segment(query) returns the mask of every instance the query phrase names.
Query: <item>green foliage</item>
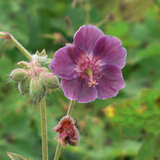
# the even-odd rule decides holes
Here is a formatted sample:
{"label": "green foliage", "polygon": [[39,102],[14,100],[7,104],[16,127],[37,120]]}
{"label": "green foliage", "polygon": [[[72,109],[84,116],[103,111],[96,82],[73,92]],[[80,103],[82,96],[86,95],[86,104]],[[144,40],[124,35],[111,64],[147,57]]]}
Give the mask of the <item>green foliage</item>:
{"label": "green foliage", "polygon": [[147,136],[144,141],[143,144],[142,144],[138,154],[136,158],[136,160],[140,160],[138,159],[145,160],[149,160],[159,158],[159,153],[160,155],[159,148],[159,141],[160,141],[159,137],[155,137],[151,134]]}
{"label": "green foliage", "polygon": [[[66,0],[34,0],[30,1],[18,0],[6,0],[0,2],[0,31],[6,31],[11,33],[29,50],[33,53],[38,50],[45,48],[49,57],[52,58],[54,52],[60,47],[72,42],[74,32],[82,25],[87,23],[88,19],[92,24],[99,24],[104,33],[110,35],[119,37],[122,41],[128,52],[127,62],[126,66],[123,70],[126,87],[120,92],[118,96],[112,99],[100,100],[87,104],[76,104],[73,110],[73,117],[77,120],[77,124],[80,131],[80,145],[76,147],[67,146],[61,156],[61,160],[75,159],[78,160],[123,160],[127,159],[132,160],[157,160],[160,155],[160,79],[160,61],[160,25],[159,21],[160,5],[160,0],[149,1],[143,0],[126,1],[114,0],[87,0],[89,1],[79,0],[72,1]],[[19,94],[16,84],[9,81],[9,75],[13,69],[17,68],[16,63],[26,59],[7,41],[0,40],[0,131],[0,159],[5,160],[10,160],[5,152],[11,152],[21,155],[29,160],[31,156],[33,160],[41,159],[41,154],[40,115],[39,106],[32,104],[30,98]],[[47,110],[49,143],[49,158],[52,159],[55,151],[56,143],[55,138],[56,134],[52,129],[63,115],[67,108],[68,101],[64,96],[62,91],[59,89],[47,95]],[[90,11],[90,17],[86,16]]]}

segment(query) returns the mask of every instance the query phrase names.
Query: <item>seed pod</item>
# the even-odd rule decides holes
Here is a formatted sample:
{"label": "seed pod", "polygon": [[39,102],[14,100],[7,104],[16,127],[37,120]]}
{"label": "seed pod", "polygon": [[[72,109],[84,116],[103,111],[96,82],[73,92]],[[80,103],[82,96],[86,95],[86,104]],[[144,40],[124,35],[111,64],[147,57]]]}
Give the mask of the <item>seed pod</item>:
{"label": "seed pod", "polygon": [[10,75],[10,78],[15,81],[18,82],[24,80],[27,76],[27,71],[24,69],[18,68],[14,70],[13,70]]}
{"label": "seed pod", "polygon": [[55,89],[59,88],[59,82],[58,78],[51,73],[49,72],[42,72],[40,75],[40,79],[42,83],[46,88],[51,89]]}
{"label": "seed pod", "polygon": [[26,69],[30,68],[30,64],[28,62],[24,61],[21,61],[17,63],[18,66]]}
{"label": "seed pod", "polygon": [[30,80],[31,79],[27,78],[25,80],[18,82],[18,89],[19,91],[22,95],[29,94],[29,90]]}
{"label": "seed pod", "polygon": [[29,92],[32,99],[34,103],[39,103],[41,99],[42,99],[45,94],[45,88],[41,82],[40,81],[38,77],[35,77],[31,79],[30,84]]}

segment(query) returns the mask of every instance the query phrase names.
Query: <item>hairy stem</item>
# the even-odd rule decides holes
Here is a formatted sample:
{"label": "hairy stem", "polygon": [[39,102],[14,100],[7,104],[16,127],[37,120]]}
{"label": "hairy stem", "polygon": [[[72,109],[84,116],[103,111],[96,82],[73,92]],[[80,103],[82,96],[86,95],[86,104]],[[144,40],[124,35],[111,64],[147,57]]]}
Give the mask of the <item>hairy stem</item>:
{"label": "hairy stem", "polygon": [[46,111],[46,102],[45,97],[41,100],[40,104],[41,118],[41,126],[42,140],[42,160],[48,160],[48,150],[47,135],[47,126]]}
{"label": "hairy stem", "polygon": [[[60,155],[62,148],[62,147],[60,143],[58,143],[56,148],[55,157],[54,155],[54,160],[59,160]],[[65,114],[69,116],[71,113],[71,112],[73,105],[73,101],[71,100],[68,107],[67,114]]]}
{"label": "hairy stem", "polygon": [[14,37],[14,36],[9,33],[5,32],[0,32],[0,39],[7,39],[11,41],[24,55],[27,59],[32,60],[32,55],[28,52],[30,51],[26,51],[28,50],[26,49],[20,44],[21,43],[17,41]]}

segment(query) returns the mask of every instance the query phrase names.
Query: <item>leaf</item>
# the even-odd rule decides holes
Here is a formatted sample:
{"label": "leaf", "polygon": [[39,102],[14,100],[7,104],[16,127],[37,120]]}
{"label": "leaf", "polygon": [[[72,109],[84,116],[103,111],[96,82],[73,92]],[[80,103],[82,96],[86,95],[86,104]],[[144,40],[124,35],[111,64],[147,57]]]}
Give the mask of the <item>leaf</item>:
{"label": "leaf", "polygon": [[156,156],[160,155],[159,154],[159,147],[157,146],[157,142],[159,142],[159,136],[148,135],[145,139],[139,151],[135,160],[153,160],[155,158],[160,158]]}
{"label": "leaf", "polygon": [[149,45],[144,49],[137,52],[135,53],[137,54],[133,55],[135,56],[129,59],[129,63],[135,63],[136,61],[136,63],[140,61],[150,57],[153,56],[159,55],[160,54],[159,50],[160,52],[160,47],[159,43],[152,43]]}
{"label": "leaf", "polygon": [[159,6],[160,6],[160,0],[154,0],[155,4]]}
{"label": "leaf", "polygon": [[115,22],[117,23],[113,22],[115,23],[110,23],[108,27],[107,25],[107,29],[105,30],[107,30],[107,34],[112,35],[119,37],[123,37],[124,36],[128,33],[129,29],[129,24],[125,22]]}

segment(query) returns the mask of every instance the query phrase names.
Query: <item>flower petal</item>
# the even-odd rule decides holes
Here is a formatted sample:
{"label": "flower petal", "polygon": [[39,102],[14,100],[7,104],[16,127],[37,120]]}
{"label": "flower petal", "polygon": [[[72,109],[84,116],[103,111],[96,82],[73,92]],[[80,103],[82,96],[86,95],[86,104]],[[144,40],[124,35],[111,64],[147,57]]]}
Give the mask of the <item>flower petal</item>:
{"label": "flower petal", "polygon": [[95,48],[96,41],[102,36],[104,35],[102,31],[95,26],[91,25],[87,26],[84,25],[75,33],[74,38],[74,45],[78,48],[82,50],[87,53],[92,53],[94,48]]}
{"label": "flower petal", "polygon": [[103,36],[97,41],[96,46],[94,50],[94,55],[100,58],[104,63],[109,64],[117,65],[118,67],[123,68],[125,66],[126,58],[126,49],[122,47],[121,41],[118,38],[109,36]]}
{"label": "flower petal", "polygon": [[76,52],[75,48],[71,46],[67,46],[62,48],[57,51],[56,52],[54,57],[50,65],[50,67],[55,75],[57,75],[62,78],[68,79],[72,79],[76,77],[75,71],[74,70],[75,68],[76,54],[78,58],[78,52]]}
{"label": "flower petal", "polygon": [[101,99],[109,98],[113,97],[117,95],[120,89],[124,88],[125,85],[124,82],[122,73],[119,67],[112,65],[106,65],[102,72],[103,74],[102,78],[100,80],[98,85],[96,86],[97,90],[98,98]]}
{"label": "flower petal", "polygon": [[71,100],[76,100],[81,103],[85,103],[90,102],[96,99],[97,98],[97,94],[96,89],[95,87],[89,87],[87,82],[86,81],[79,78],[75,79],[69,80],[62,79],[62,88],[64,92],[65,96]]}

